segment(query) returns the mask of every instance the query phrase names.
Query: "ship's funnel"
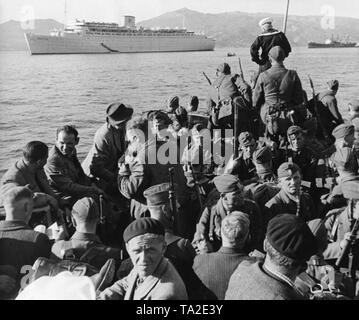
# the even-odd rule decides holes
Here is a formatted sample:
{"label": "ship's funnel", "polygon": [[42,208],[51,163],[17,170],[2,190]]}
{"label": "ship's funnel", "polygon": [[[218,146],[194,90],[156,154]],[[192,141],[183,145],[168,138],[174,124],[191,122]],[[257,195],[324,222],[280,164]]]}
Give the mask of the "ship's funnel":
{"label": "ship's funnel", "polygon": [[120,18],[120,22],[119,25],[130,29],[135,29],[135,17],[133,16],[123,16]]}

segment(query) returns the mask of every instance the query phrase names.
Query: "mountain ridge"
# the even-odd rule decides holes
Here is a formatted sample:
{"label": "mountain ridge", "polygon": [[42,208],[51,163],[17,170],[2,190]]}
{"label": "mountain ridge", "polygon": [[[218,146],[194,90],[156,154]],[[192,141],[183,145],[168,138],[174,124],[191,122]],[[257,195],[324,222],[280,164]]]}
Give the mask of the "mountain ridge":
{"label": "mountain ridge", "polygon": [[[186,8],[182,8],[177,10],[165,13],[153,18],[141,21],[137,23],[138,27],[150,28],[157,27],[182,28],[184,24],[188,30],[205,34],[216,39],[216,47],[249,47],[260,32],[258,25],[258,21],[263,18],[269,16],[273,17],[274,21],[273,26],[278,29],[281,29],[283,21],[283,14],[257,13],[248,13],[240,11],[236,11],[217,13],[204,13]],[[333,34],[338,35],[342,38],[345,36],[350,41],[359,42],[359,19],[346,17],[335,17],[335,30],[329,29],[325,30],[321,28],[321,16],[310,15],[310,16],[289,15],[288,18],[286,34],[292,46],[306,46],[309,41],[323,42]],[[27,50],[23,33],[27,31],[22,29],[21,22],[14,20],[10,20],[0,24],[0,51],[9,50]],[[53,19],[37,19],[33,21],[35,28],[30,32],[42,34],[49,34],[50,30],[54,28],[61,29],[63,24]]]}

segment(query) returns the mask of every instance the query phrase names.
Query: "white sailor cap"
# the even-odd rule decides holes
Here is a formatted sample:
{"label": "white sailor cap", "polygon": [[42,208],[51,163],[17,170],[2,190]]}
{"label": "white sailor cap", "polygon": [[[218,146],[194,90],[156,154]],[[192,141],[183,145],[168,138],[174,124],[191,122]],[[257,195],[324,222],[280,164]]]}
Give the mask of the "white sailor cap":
{"label": "white sailor cap", "polygon": [[260,27],[267,23],[270,23],[270,25],[273,21],[274,20],[270,17],[266,17],[268,18],[265,18],[259,21],[259,25]]}

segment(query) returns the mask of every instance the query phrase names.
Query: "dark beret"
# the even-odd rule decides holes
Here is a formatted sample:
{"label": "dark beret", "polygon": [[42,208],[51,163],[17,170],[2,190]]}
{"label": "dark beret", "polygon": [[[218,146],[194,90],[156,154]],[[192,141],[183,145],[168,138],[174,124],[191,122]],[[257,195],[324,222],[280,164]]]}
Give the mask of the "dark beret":
{"label": "dark beret", "polygon": [[359,200],[359,181],[357,180],[351,180],[349,181],[344,181],[341,185],[342,190],[344,198],[349,199]]}
{"label": "dark beret", "polygon": [[354,133],[354,126],[350,124],[340,124],[332,131],[332,135],[337,139],[342,138],[344,138],[349,135]]}
{"label": "dark beret", "polygon": [[267,163],[272,159],[272,153],[269,147],[265,146],[263,146],[256,150],[253,154],[253,159],[256,163],[260,164]]}
{"label": "dark beret", "polygon": [[270,57],[277,61],[283,61],[285,58],[285,53],[283,49],[279,46],[275,46],[271,48],[268,54]]}
{"label": "dark beret", "polygon": [[348,104],[351,109],[355,112],[359,112],[359,99],[354,99],[350,101],[349,104]]}
{"label": "dark beret", "polygon": [[148,233],[160,235],[164,235],[165,231],[164,227],[161,222],[155,219],[146,217],[147,218],[141,218],[137,219],[130,224],[128,225],[123,234],[123,238],[126,244],[127,242],[133,238],[138,236],[141,235]]}
{"label": "dark beret", "polygon": [[213,179],[213,182],[220,193],[227,193],[232,192],[239,191],[243,190],[243,186],[240,181],[236,176],[229,174],[223,174],[219,176],[218,176]]}
{"label": "dark beret", "polygon": [[238,138],[239,142],[241,146],[246,146],[251,143],[254,138],[251,132],[245,131],[246,132],[241,132]]}
{"label": "dark beret", "polygon": [[301,127],[297,126],[294,125],[294,126],[289,127],[287,131],[287,135],[289,135],[287,136],[300,133],[304,133],[304,131]]}
{"label": "dark beret", "polygon": [[170,184],[168,183],[163,183],[147,188],[143,193],[143,194],[147,201],[147,205],[150,206],[162,205],[168,202],[169,200],[169,196]]}
{"label": "dark beret", "polygon": [[299,171],[300,173],[300,169],[297,164],[289,162],[285,162],[280,165],[277,171],[277,174],[278,178],[288,177]]}
{"label": "dark beret", "polygon": [[303,219],[292,214],[280,214],[271,219],[268,224],[266,236],[267,240],[272,246],[272,247],[285,256],[300,261],[306,261],[317,252],[317,246],[316,239],[306,223]]}
{"label": "dark beret", "polygon": [[337,90],[339,86],[339,84],[338,80],[331,80],[327,82],[328,86],[329,89],[332,90]]}
{"label": "dark beret", "polygon": [[230,74],[231,72],[230,66],[226,63],[224,63],[220,64],[217,68],[217,72],[218,71],[225,74]]}

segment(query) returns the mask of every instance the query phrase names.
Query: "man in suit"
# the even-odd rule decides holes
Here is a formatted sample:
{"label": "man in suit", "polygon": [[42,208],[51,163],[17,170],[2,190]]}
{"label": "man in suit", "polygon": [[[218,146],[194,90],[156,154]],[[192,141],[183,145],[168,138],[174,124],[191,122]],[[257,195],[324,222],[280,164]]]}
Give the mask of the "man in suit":
{"label": "man in suit", "polygon": [[264,262],[250,262],[244,261],[240,263],[230,278],[225,297],[226,300],[299,300],[304,298],[295,287],[294,282],[298,274],[305,270],[307,266],[306,262],[316,251],[316,240],[305,221],[299,217],[289,214],[283,214],[275,217],[269,222],[264,243],[264,247],[266,254]]}
{"label": "man in suit", "polygon": [[225,295],[230,277],[239,264],[245,260],[255,261],[255,259],[248,257],[244,250],[244,246],[249,234],[249,226],[250,222],[246,213],[235,211],[225,217],[222,221],[221,226],[222,246],[217,252],[201,254],[196,256],[194,260],[193,267],[194,270],[203,283],[212,291],[219,300],[224,300]]}
{"label": "man in suit", "polygon": [[164,239],[165,230],[161,222],[152,218],[141,218],[132,222],[125,230],[123,236],[127,250],[134,266],[129,275],[118,281],[113,285],[100,293],[99,299],[106,300],[187,300],[188,298],[185,286],[181,278],[171,262],[164,257],[164,253],[166,248],[166,243]]}

